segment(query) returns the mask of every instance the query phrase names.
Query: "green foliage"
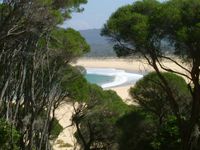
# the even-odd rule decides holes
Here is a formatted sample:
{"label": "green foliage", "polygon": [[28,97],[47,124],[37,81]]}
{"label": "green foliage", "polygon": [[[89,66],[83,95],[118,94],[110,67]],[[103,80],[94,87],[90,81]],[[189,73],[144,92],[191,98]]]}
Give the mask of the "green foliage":
{"label": "green foliage", "polygon": [[9,9],[11,8],[7,5],[3,3],[0,4],[1,17],[0,15],[0,20],[1,22],[4,18],[5,17],[9,14]]}
{"label": "green foliage", "polygon": [[166,120],[159,129],[159,133],[156,136],[151,143],[155,150],[159,149],[164,150],[172,149],[177,150],[175,149],[180,149],[180,148],[181,141],[179,131],[177,124],[177,120],[175,116],[167,116]]}
{"label": "green foliage", "polygon": [[111,16],[109,20],[105,26],[105,28],[103,31],[103,35],[107,35],[117,34],[117,35],[119,39],[123,39],[123,41],[136,40],[141,44],[144,42],[141,40],[146,40],[147,35],[148,23],[147,17],[141,14],[133,12],[132,7],[130,4],[119,9]]}
{"label": "green foliage", "polygon": [[181,145],[180,147],[181,142],[179,129],[177,125],[177,121],[175,116],[167,116],[167,117],[164,123],[157,129],[157,133],[155,134],[152,133],[153,137],[152,141],[150,143],[155,150],[166,150],[170,149],[175,150],[180,149]]}
{"label": "green foliage", "polygon": [[[143,50],[141,51],[145,51],[149,49],[145,49],[147,45],[147,43],[152,40],[150,40],[151,32],[150,16],[152,16],[155,11],[159,6],[160,8],[160,3],[155,0],[145,0],[141,1],[136,1],[133,5],[129,5],[119,8],[116,12],[112,14],[108,21],[105,25],[102,31],[102,35],[104,35],[112,38],[118,42],[114,47],[115,50],[118,56],[125,56],[132,55],[137,52]],[[126,47],[133,48],[134,50],[127,49]]]}
{"label": "green foliage", "polygon": [[151,144],[151,142],[153,139],[153,133],[155,130],[155,126],[154,128],[153,122],[142,110],[136,107],[131,112],[123,116],[117,121],[117,125],[120,130],[120,135],[118,140],[119,146],[119,150],[153,150],[153,148]]}
{"label": "green foliage", "polygon": [[56,29],[52,30],[51,35],[50,47],[53,51],[54,56],[56,53],[61,56],[66,60],[68,60],[74,58],[79,57],[85,53],[89,51],[90,47],[89,46],[86,42],[84,38],[82,37],[80,33],[70,28],[65,30],[66,29],[54,28]]}
{"label": "green foliage", "polygon": [[91,85],[90,88],[90,98],[89,104],[93,104],[96,103],[93,109],[95,109],[99,111],[103,110],[101,109],[107,110],[115,114],[113,117],[114,118],[110,117],[109,116],[109,120],[115,122],[117,118],[125,114],[130,111],[130,107],[124,103],[120,97],[116,94],[116,92],[109,90],[104,91],[103,89],[95,85]]}
{"label": "green foliage", "polygon": [[[200,10],[198,9],[200,6],[200,2],[197,0],[170,0],[164,3],[161,3],[155,0],[144,0],[136,2],[132,5],[125,6],[118,9],[109,19],[102,31],[102,35],[108,36],[114,39],[118,42],[121,41],[123,45],[116,44],[118,47],[117,52],[118,56],[125,56],[133,54],[137,52],[142,52],[143,54],[147,54],[151,53],[153,48],[157,54],[162,53],[162,49],[160,45],[163,39],[167,39],[170,43],[175,49],[174,53],[189,58],[193,57],[196,59],[198,59],[200,55],[199,51],[200,43],[200,30],[199,26],[200,20]],[[127,42],[134,50],[130,51],[122,47],[126,45]],[[192,46],[195,50],[190,50]]]}
{"label": "green foliage", "polygon": [[[2,128],[1,140],[5,142],[0,143],[1,149],[15,149],[15,134],[14,127],[18,129],[20,137],[17,142],[20,142],[20,149],[50,149],[50,137],[55,138],[61,132],[61,127],[57,121],[53,121],[51,135],[49,135],[51,128],[51,115],[68,96],[79,99],[83,98],[83,101],[88,98],[81,97],[81,90],[86,86],[83,77],[76,80],[76,75],[74,70],[67,66],[70,62],[88,51],[89,47],[82,36],[76,31],[72,29],[62,29],[58,28],[58,24],[62,24],[64,20],[69,18],[72,11],[78,11],[82,10],[79,5],[88,1],[84,0],[25,0],[13,1],[2,0],[0,6],[0,58],[0,77],[1,81],[0,88],[1,97],[0,104],[0,117],[10,121],[8,121],[8,126],[5,125],[5,132]],[[13,129],[10,127],[9,123],[13,124]],[[75,77],[72,81],[72,73]],[[69,86],[65,84],[69,82]],[[80,95],[75,95],[80,92]],[[72,85],[71,89],[68,87]],[[79,82],[84,82],[80,84]]]}
{"label": "green foliage", "polygon": [[63,17],[63,16],[60,12],[59,10],[51,10],[51,15],[55,18],[55,22],[59,24],[62,24],[64,22],[64,18],[67,17],[69,18],[69,16],[67,16]]}
{"label": "green foliage", "polygon": [[132,150],[164,150],[175,150],[180,149],[180,142],[181,142],[180,138],[179,129],[177,125],[177,121],[175,116],[171,115],[166,116],[165,119],[162,124],[158,125],[155,120],[155,116],[153,116],[151,112],[146,110],[144,106],[139,106],[141,107],[137,107],[133,108],[132,112],[129,113],[123,116],[117,121],[117,125],[120,130],[118,137],[119,149],[122,150],[129,150],[131,146]]}
{"label": "green foliage", "polygon": [[[90,85],[89,88],[89,100],[86,102],[87,106],[85,109],[83,109],[81,114],[78,114],[73,117],[73,120],[78,123],[80,123],[80,129],[83,136],[86,142],[87,144],[88,142],[89,147],[96,148],[104,148],[111,149],[117,144],[117,140],[119,133],[118,129],[116,127],[116,122],[118,118],[124,115],[130,111],[130,107],[125,104],[122,100],[115,92],[111,91],[104,91],[102,88],[95,85]],[[80,139],[80,134],[76,133],[76,137],[77,137],[79,143],[83,146],[83,144],[81,138]]]}
{"label": "green foliage", "polygon": [[[87,0],[66,0],[68,1],[62,0],[37,0],[38,3],[44,7],[49,7],[50,9],[50,14],[54,16],[55,18],[56,23],[59,24],[63,23],[64,20],[67,19],[71,18],[70,14],[74,11],[78,12],[82,12],[80,11],[84,9],[81,9],[80,6],[82,4],[86,4],[87,2]],[[63,9],[62,10],[62,11],[59,10]]]}
{"label": "green foliage", "polygon": [[[156,115],[160,116],[160,115],[164,116],[167,113],[172,113],[170,107],[167,93],[165,92],[165,88],[156,72],[153,72],[146,75],[135,84],[135,86],[130,89],[130,94],[133,98],[138,103],[142,106],[149,111],[150,111]],[[181,113],[184,115],[189,111],[189,105],[191,101],[191,99],[190,94],[185,81],[183,78],[177,75],[170,73],[165,72],[161,74],[167,81],[168,82],[171,89],[174,93],[175,98],[177,103],[179,104]]]}
{"label": "green foliage", "polygon": [[49,5],[52,4],[52,0],[37,0],[38,2],[45,6],[45,5]]}
{"label": "green foliage", "polygon": [[[198,149],[199,136],[193,136],[195,128],[199,121],[200,108],[199,103],[199,91],[200,44],[200,30],[199,26],[200,20],[200,0],[169,0],[164,2],[160,2],[155,0],[142,0],[118,9],[109,19],[103,29],[101,34],[113,38],[111,39],[117,43],[114,47],[118,56],[129,56],[138,53],[146,59],[147,59],[149,64],[153,67],[160,76],[154,77],[149,76],[149,79],[145,82],[140,81],[136,86],[138,89],[132,91],[132,94],[147,113],[148,111],[153,118],[155,118],[155,125],[158,132],[155,132],[155,137],[159,137],[159,141],[154,141],[153,145],[155,149],[181,149],[179,141],[181,140],[182,149]],[[166,60],[175,64],[185,71],[178,71],[162,64],[161,60]],[[166,73],[161,73],[161,68],[168,72],[174,72],[187,78],[189,81],[188,85],[181,79]],[[178,55],[183,61],[177,60],[166,55],[170,48],[173,53]],[[171,122],[169,116],[173,116],[173,113],[176,117],[177,121],[175,119],[174,124],[168,123]],[[163,42],[167,42],[167,46],[163,46]],[[165,140],[169,138],[173,139],[173,141]],[[160,134],[166,131],[168,134]],[[126,16],[122,14],[128,14]],[[177,128],[179,133],[177,134]]]}
{"label": "green foliage", "polygon": [[64,74],[62,78],[62,88],[67,92],[69,97],[76,101],[83,102],[84,102],[88,101],[90,92],[89,87],[89,85],[87,81],[83,76],[77,69],[70,66],[69,66],[64,70],[61,72]]}
{"label": "green foliage", "polygon": [[59,123],[59,121],[55,118],[54,117],[52,124],[52,126],[50,134],[50,138],[52,139],[56,139],[63,130],[63,128]]}
{"label": "green foliage", "polygon": [[[134,100],[141,106],[142,114],[145,116],[142,121],[147,122],[147,119],[153,128],[149,132],[150,132],[149,136],[145,135],[140,139],[145,139],[147,136],[149,141],[144,142],[156,150],[180,149],[180,130],[179,130],[176,117],[174,116],[169,103],[169,98],[166,92],[165,93],[165,88],[156,72],[151,72],[143,77],[143,78],[136,82],[135,86],[130,89],[130,93]],[[181,115],[187,117],[188,113],[190,110],[191,97],[185,81],[182,77],[171,73],[163,72],[162,75],[166,80],[168,82],[171,89],[175,95],[174,96],[176,101],[179,106]],[[145,129],[140,133],[146,133],[149,129]],[[137,145],[137,143],[132,143],[133,145]],[[132,138],[136,137],[134,135]]]}
{"label": "green foliage", "polygon": [[[85,115],[86,115],[81,121],[80,127],[82,135],[83,135],[85,140],[90,144],[90,147],[101,148],[109,147],[110,148],[115,144],[116,144],[117,133],[116,130],[117,130],[115,125],[111,122],[109,117],[113,117],[114,116],[113,112],[110,111],[104,108],[103,110],[103,108],[100,110],[92,110],[88,111]],[[83,146],[83,144],[77,132],[75,135],[79,143]],[[91,141],[91,143],[88,142]]]}
{"label": "green foliage", "polygon": [[123,101],[114,91],[110,90],[111,91],[105,91],[106,96],[107,96],[105,100],[105,103],[107,103],[109,109],[114,112],[118,114],[118,117],[120,117],[127,113],[131,110],[129,106],[123,102]]}
{"label": "green foliage", "polygon": [[67,6],[69,8],[79,8],[80,4],[86,4],[87,2],[87,0],[70,0],[66,1],[60,0],[55,0],[53,4],[56,5],[53,7],[60,8],[65,8]]}
{"label": "green foliage", "polygon": [[43,37],[42,37],[38,39],[38,43],[36,44],[38,44],[38,48],[41,48],[42,49],[46,47],[47,43],[46,39]]}
{"label": "green foliage", "polygon": [[11,125],[4,120],[2,119],[0,119],[0,149],[5,150],[10,150],[10,149],[14,150],[18,150],[19,148],[19,144],[18,144],[20,136],[19,132]]}

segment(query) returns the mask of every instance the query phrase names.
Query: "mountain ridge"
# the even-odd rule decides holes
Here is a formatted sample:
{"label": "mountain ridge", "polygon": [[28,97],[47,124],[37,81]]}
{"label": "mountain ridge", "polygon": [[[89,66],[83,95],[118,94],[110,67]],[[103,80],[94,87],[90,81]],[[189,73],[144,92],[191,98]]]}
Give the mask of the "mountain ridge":
{"label": "mountain ridge", "polygon": [[100,35],[101,31],[101,29],[89,29],[85,30],[81,30],[79,31],[81,35],[85,38],[87,42],[90,46],[91,47],[91,51],[84,56],[86,57],[116,57],[116,55],[113,49],[113,47],[114,44],[110,43],[112,42],[109,42],[107,38]]}

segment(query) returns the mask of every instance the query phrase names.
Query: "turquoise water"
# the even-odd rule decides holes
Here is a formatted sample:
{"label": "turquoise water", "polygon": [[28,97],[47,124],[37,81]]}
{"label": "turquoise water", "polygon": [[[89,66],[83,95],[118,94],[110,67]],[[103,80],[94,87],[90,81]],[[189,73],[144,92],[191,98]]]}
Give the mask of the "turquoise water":
{"label": "turquoise water", "polygon": [[85,77],[86,78],[88,82],[95,84],[100,85],[100,86],[106,83],[113,82],[115,77],[113,76],[100,75],[94,74],[86,74]]}

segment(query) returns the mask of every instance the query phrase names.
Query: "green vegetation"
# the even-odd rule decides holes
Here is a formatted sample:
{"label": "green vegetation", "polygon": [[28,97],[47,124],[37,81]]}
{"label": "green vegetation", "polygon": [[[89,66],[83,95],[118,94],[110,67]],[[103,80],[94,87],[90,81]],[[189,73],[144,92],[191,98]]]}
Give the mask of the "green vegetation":
{"label": "green vegetation", "polygon": [[[72,120],[77,129],[76,136],[80,144],[84,149],[101,148],[107,149],[116,147],[118,131],[116,124],[118,118],[129,112],[130,108],[122,102],[121,98],[113,91],[104,91],[98,86],[89,84],[83,76],[80,69],[71,66],[70,63],[89,51],[89,46],[79,32],[72,29],[60,29],[57,25],[62,23],[66,19],[70,18],[70,13],[74,11],[83,11],[78,5],[86,2],[85,0],[67,1],[50,0],[44,1],[38,0],[30,1],[14,1],[10,2],[4,1],[0,6],[0,38],[0,117],[4,119],[10,124],[11,131],[15,129],[18,131],[20,139],[16,139],[19,149],[29,149],[47,150],[51,148],[50,140],[55,140],[63,129],[55,117],[55,111],[63,102],[71,102],[74,106],[74,113]],[[4,136],[10,145],[15,145],[15,141],[8,139],[7,135],[11,137],[12,133],[3,133],[2,141]],[[60,147],[72,147],[66,141],[62,141]]]}
{"label": "green vegetation", "polygon": [[0,148],[6,150],[10,150],[10,149],[14,150],[18,150],[20,148],[19,145],[20,134],[19,133],[16,129],[12,127],[12,125],[5,121],[6,120],[0,119]]}
{"label": "green vegetation", "polygon": [[55,117],[52,122],[52,125],[50,133],[50,139],[56,139],[63,130],[63,128],[59,123],[59,122]]}
{"label": "green vegetation", "polygon": [[62,140],[57,140],[56,144],[59,144],[59,147],[63,148],[64,147],[68,148],[66,147],[72,147],[72,145],[68,143],[66,143]]}
{"label": "green vegetation", "polygon": [[[169,99],[168,95],[165,93],[164,86],[155,71],[146,75],[142,79],[138,81],[134,87],[130,89],[130,93],[134,100],[139,104],[141,109],[139,113],[144,115],[141,121],[147,123],[144,127],[149,123],[150,131],[143,129],[145,130],[144,134],[145,136],[140,138],[141,140],[148,138],[149,141],[146,141],[146,144],[152,148],[150,149],[160,149],[164,150],[171,149],[180,149],[180,134],[179,129],[177,124],[177,120],[170,108]],[[171,73],[163,72],[165,73],[161,73],[163,77],[167,80],[171,89],[176,93],[175,97],[177,102],[181,109],[182,118],[187,118],[188,113],[190,110],[191,97],[185,81],[182,77]],[[146,132],[148,131],[148,135]]]}
{"label": "green vegetation", "polygon": [[118,144],[117,140],[118,140],[119,131],[116,125],[117,120],[122,116],[126,114],[131,111],[131,108],[125,104],[122,100],[115,92],[111,91],[103,91],[103,89],[95,85],[90,85],[89,90],[90,88],[89,99],[86,103],[85,103],[78,106],[73,117],[73,121],[77,128],[76,136],[78,140],[78,142],[82,145],[85,150],[94,149],[114,149],[116,148]]}
{"label": "green vegetation", "polygon": [[[127,150],[131,149],[135,150],[139,149],[140,150],[174,150],[181,149],[181,138],[177,120],[170,107],[168,96],[164,90],[164,86],[155,71],[144,76],[143,78],[136,82],[135,86],[130,89],[130,95],[132,96],[133,100],[137,102],[140,106],[132,106],[131,111],[122,116],[118,119],[116,124],[118,129],[118,137],[117,141],[119,146],[118,149],[123,150]],[[185,81],[182,77],[171,73],[164,72],[165,73],[161,73],[168,82],[170,86],[176,94],[176,101],[182,107],[181,113],[184,114],[183,118],[187,118],[188,113],[191,100],[190,94]],[[187,103],[185,102],[190,101]]]}
{"label": "green vegetation", "polygon": [[[66,72],[70,67],[69,63],[89,51],[89,46],[79,32],[72,29],[62,29],[58,28],[58,24],[62,24],[65,19],[69,19],[71,12],[77,11],[81,11],[79,5],[88,2],[85,0],[66,0],[62,1],[58,0],[34,0],[16,1],[3,1],[0,5],[0,81],[0,116],[8,125],[7,127],[2,123],[5,127],[6,131],[1,134],[2,138],[1,139],[3,142],[5,136],[7,140],[0,145],[0,149],[4,149],[5,145],[9,149],[13,149],[16,144],[15,133],[15,129],[19,135],[17,143],[20,149],[36,149],[40,150],[47,149],[51,149],[50,139],[55,139],[63,129],[55,118],[55,111],[60,105],[62,103],[66,101],[66,97],[70,97],[71,93],[63,89],[64,78],[74,72]],[[9,135],[12,139],[7,139]],[[7,129],[10,128],[10,133]]]}
{"label": "green vegetation", "polygon": [[[149,111],[159,119],[160,125],[162,122],[166,115],[174,114],[170,108],[169,100],[167,99],[171,98],[166,94],[163,83],[162,82],[156,72],[153,72],[146,75],[140,80],[135,84],[135,86],[130,89],[130,94],[137,103],[142,106],[148,111]],[[181,110],[180,109],[181,114],[185,116],[190,110],[190,105],[192,97],[190,97],[190,94],[186,83],[184,79],[181,77],[177,75],[170,73],[165,72],[160,74],[165,78],[175,95],[174,96],[176,103],[180,106]]]}
{"label": "green vegetation", "polygon": [[[115,43],[114,48],[118,56],[131,56],[136,54],[145,58],[155,71],[137,82],[135,87],[130,89],[130,93],[134,100],[139,103],[139,106],[127,106],[115,92],[109,90],[105,91],[99,87],[88,83],[81,73],[82,69],[73,67],[69,64],[89,51],[90,47],[80,33],[72,29],[60,29],[57,25],[62,24],[64,20],[69,19],[72,12],[79,12],[83,11],[79,4],[84,4],[88,0],[28,0],[8,1],[4,0],[0,5],[0,104],[0,149],[47,150],[53,148],[49,141],[55,139],[63,129],[55,117],[55,111],[62,103],[69,102],[73,103],[74,113],[71,120],[77,131],[75,135],[82,149],[87,150],[97,149],[144,150],[198,150],[200,146],[199,132],[200,104],[200,85],[199,81],[200,69],[200,0],[169,0],[162,3],[155,0],[142,0],[118,9],[109,19],[101,33],[111,38]],[[180,60],[175,59],[166,55],[167,49],[161,46],[163,41],[166,41]],[[177,66],[178,70],[166,67],[161,61],[166,60]],[[58,141],[62,147],[69,147],[73,146],[63,141]]]}
{"label": "green vegetation", "polygon": [[139,108],[135,107],[132,112],[129,113],[121,117],[117,122],[117,126],[118,126],[120,135],[118,140],[119,148],[117,149],[122,150],[131,150],[129,149],[136,150],[153,150],[151,143],[152,142],[154,137],[153,137],[155,129],[154,127],[153,120],[144,112]]}
{"label": "green vegetation", "polygon": [[[104,91],[98,86],[89,84],[80,72],[81,70],[71,66],[70,63],[89,51],[90,47],[80,33],[72,29],[61,29],[57,26],[70,17],[70,13],[74,11],[83,11],[78,5],[86,2],[86,0],[69,0],[69,1],[49,0],[43,1],[39,0],[29,1],[24,1],[13,1],[9,2],[5,1],[0,5],[0,74],[0,117],[6,120],[13,133],[17,129],[20,138],[15,138],[7,139],[13,134],[7,131],[2,133],[2,144],[5,136],[6,141],[5,145],[10,144],[14,149],[15,144],[19,144],[19,149],[29,149],[47,150],[51,148],[50,140],[55,140],[63,129],[55,117],[55,111],[63,102],[71,102],[74,106],[75,113],[72,118],[72,120],[77,129],[77,139],[81,146],[86,149],[99,148],[110,148],[117,144],[116,135],[118,135],[118,131],[115,124],[118,118],[130,111],[130,108],[122,102],[121,98],[113,91]],[[64,141],[63,141],[60,147],[72,147]],[[0,149],[2,149],[2,145],[0,145]]]}
{"label": "green vegetation", "polygon": [[[138,54],[140,56],[146,59],[155,71],[159,79],[167,97],[169,108],[175,118],[180,137],[181,145],[181,150],[194,150],[199,149],[199,136],[200,94],[200,86],[199,81],[200,69],[200,30],[199,26],[200,20],[200,0],[169,0],[164,2],[160,2],[155,0],[143,0],[141,1],[137,1],[131,5],[128,5],[120,8],[115,12],[111,16],[105,25],[102,31],[102,34],[111,38],[115,43],[114,49],[119,57],[124,56],[130,56]],[[181,105],[177,99],[177,90],[174,90],[174,87],[170,86],[170,83],[161,72],[162,70],[182,76],[188,81],[187,87],[189,90],[189,94],[186,98],[181,100]],[[180,59],[178,60],[166,55],[168,50],[167,47],[162,46],[162,41],[167,41],[168,45],[172,48],[174,53]],[[175,65],[178,69],[169,68],[162,63],[162,61],[167,61]],[[185,110],[182,104],[186,104],[189,102],[189,108]],[[155,142],[154,141],[154,145],[160,145]],[[144,97],[148,98],[149,100],[149,95]],[[151,94],[150,97],[154,97]]]}

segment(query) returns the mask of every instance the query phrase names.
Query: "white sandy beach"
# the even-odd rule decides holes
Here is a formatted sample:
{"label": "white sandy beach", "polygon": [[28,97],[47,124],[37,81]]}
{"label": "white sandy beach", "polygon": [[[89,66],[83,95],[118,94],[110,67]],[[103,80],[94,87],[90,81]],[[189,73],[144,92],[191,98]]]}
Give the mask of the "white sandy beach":
{"label": "white sandy beach", "polygon": [[[60,124],[65,128],[61,134],[59,136],[55,142],[53,149],[56,150],[73,150],[76,145],[76,140],[73,135],[75,131],[75,127],[69,125],[71,125],[71,117],[73,113],[73,109],[71,104],[63,104],[60,108],[56,110],[56,118],[58,119]],[[137,73],[144,73],[151,70],[145,62],[144,65],[141,61],[137,60],[132,61],[123,59],[80,59],[74,64],[72,65],[84,66],[82,67],[101,68],[113,68],[125,70]],[[124,99],[128,104],[132,104],[133,103],[128,100],[130,98],[128,92],[129,87],[130,89],[130,85],[125,85],[123,86],[110,88],[115,91],[116,91],[118,95]],[[61,147],[64,145],[69,145],[69,147],[65,147],[67,146]],[[71,126],[69,127],[66,126]]]}
{"label": "white sandy beach", "polygon": [[[81,58],[83,59],[79,59],[76,63],[76,65],[81,66],[88,68],[112,68],[125,70],[131,72],[138,74],[143,74],[152,70],[150,66],[143,60],[142,61],[139,59],[130,60],[128,59],[118,59],[114,58],[106,59],[92,59]],[[119,96],[124,100],[130,99],[130,97],[128,93],[128,89],[134,85],[124,85],[122,86],[110,88],[115,91],[116,91]]]}
{"label": "white sandy beach", "polygon": [[[75,64],[75,65],[92,68],[111,68],[120,69],[134,73],[139,74],[144,74],[153,71],[153,67],[149,66],[146,60],[137,58],[133,59],[123,59],[113,58],[103,59],[85,58],[81,58],[83,59],[79,59]],[[128,91],[129,90],[131,86],[135,86],[133,85],[124,85],[122,86],[110,88],[115,91],[116,91],[119,96],[125,101],[129,100],[130,98]],[[169,68],[178,71],[183,71],[182,69],[172,62],[166,61],[162,63]],[[128,104],[130,104],[130,101],[128,101]]]}
{"label": "white sandy beach", "polygon": [[[111,68],[120,69],[139,74],[144,74],[153,70],[144,59],[131,59],[133,60],[127,59],[119,59],[115,58],[103,59],[93,59],[84,58],[80,59],[75,63],[72,65],[79,66],[80,66],[92,68]],[[72,126],[67,128],[65,127],[71,125],[71,117],[73,113],[73,110],[72,105],[68,104],[64,104],[63,106],[59,108],[56,112],[56,115],[59,120],[60,124],[65,128],[64,130],[59,136],[56,142],[54,143],[60,143],[60,142],[63,144],[56,144],[54,147],[55,150],[70,150],[74,149],[76,141],[73,135],[76,129]],[[130,104],[135,104],[130,98],[128,91],[130,87],[135,85],[122,85],[124,86],[114,87],[110,88],[115,91],[124,101],[125,103]],[[177,67],[174,63],[168,62],[164,62],[165,66],[167,66],[172,69],[175,69],[180,71],[181,69]],[[63,143],[69,145],[69,147],[65,147],[61,148],[60,146],[64,144]]]}

